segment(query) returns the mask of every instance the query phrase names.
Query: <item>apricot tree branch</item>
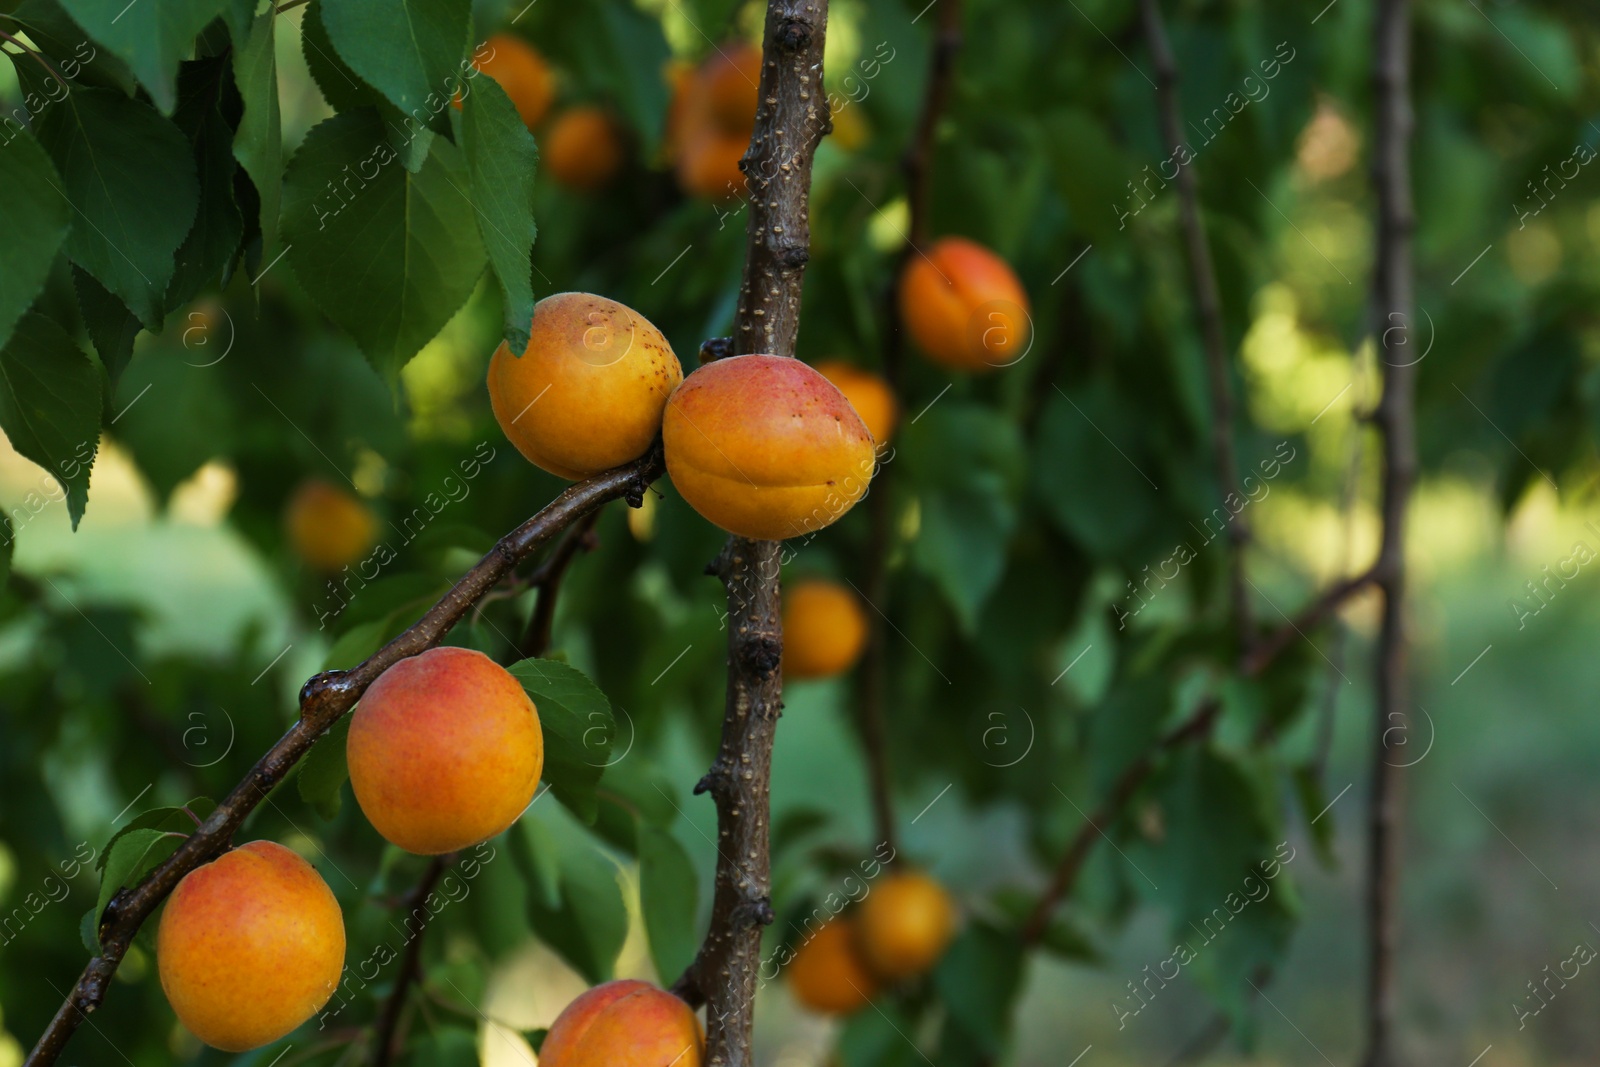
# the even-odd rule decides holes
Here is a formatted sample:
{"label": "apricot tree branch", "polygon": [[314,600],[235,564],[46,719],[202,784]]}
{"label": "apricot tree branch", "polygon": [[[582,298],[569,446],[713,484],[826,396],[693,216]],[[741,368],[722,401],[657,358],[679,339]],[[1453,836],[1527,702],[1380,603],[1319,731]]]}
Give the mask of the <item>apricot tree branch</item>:
{"label": "apricot tree branch", "polygon": [[1409,142],[1414,125],[1410,91],[1410,13],[1408,0],[1378,0],[1374,25],[1374,144],[1372,178],[1377,204],[1376,249],[1373,280],[1374,328],[1379,332],[1383,390],[1374,418],[1382,437],[1382,531],[1375,576],[1384,599],[1378,646],[1367,882],[1369,965],[1366,1011],[1368,1028],[1365,1067],[1388,1067],[1396,1061],[1393,1040],[1395,989],[1393,961],[1398,919],[1396,900],[1400,854],[1399,840],[1403,761],[1388,759],[1388,737],[1397,717],[1403,723],[1408,711],[1405,525],[1417,465],[1414,422],[1415,361],[1406,349],[1413,307],[1412,236],[1415,220],[1410,183]]}
{"label": "apricot tree branch", "polygon": [[[707,570],[722,579],[728,598],[729,656],[727,694],[718,756],[694,792],[710,792],[717,808],[718,851],[710,927],[694,960],[672,989],[690,1003],[707,1005],[707,1067],[750,1067],[762,927],[773,919],[770,897],[770,772],[773,741],[782,705],[780,543],[733,537]],[[751,189],[746,252],[732,351],[793,357],[798,334],[803,275],[809,256],[809,197],[814,150],[831,127],[822,77],[828,0],[768,0],[758,107],[750,147],[741,163]]]}
{"label": "apricot tree branch", "polygon": [[[1219,293],[1210,246],[1201,216],[1193,160],[1182,160],[1175,178],[1191,280],[1204,345],[1211,415],[1212,457],[1219,490],[1236,501],[1242,499],[1233,439],[1233,403]],[[1178,73],[1157,0],[1141,0],[1143,22],[1156,74],[1158,107],[1163,134],[1174,157],[1186,152],[1177,86]],[[1254,639],[1245,567],[1245,554],[1250,532],[1241,511],[1229,524],[1228,535],[1231,558],[1230,597],[1241,657],[1249,651]]]}
{"label": "apricot tree branch", "polygon": [[933,43],[928,80],[914,136],[901,161],[905,182],[910,219],[909,252],[929,239],[931,232],[929,223],[932,163],[937,126],[946,108],[954,79],[955,60],[963,44],[963,12],[961,0],[939,0],[939,20]]}
{"label": "apricot tree branch", "polygon": [[418,915],[416,928],[406,948],[394,986],[384,1004],[375,1028],[371,1067],[387,1067],[397,1059],[402,1051],[403,1039],[398,1030],[408,992],[412,984],[420,980],[422,972],[421,958],[422,942],[432,913],[423,905],[455,855],[432,857],[418,882],[407,895],[403,905],[407,916]]}
{"label": "apricot tree branch", "polygon": [[347,671],[327,671],[310,678],[300,692],[300,717],[182,845],[135,887],[119,891],[108,904],[99,922],[100,953],[92,958],[26,1060],[25,1067],[45,1067],[56,1062],[74,1031],[100,1003],[136,932],[185,875],[225,851],[244,820],[283,779],[323,733],[355,704],[364,690],[392,664],[431,648],[516,566],[555,535],[610,500],[622,497],[637,505],[648,485],[665,471],[659,443],[638,460],[571,486],[525,523],[504,537],[413,625],[359,665]]}
{"label": "apricot tree branch", "polygon": [[597,508],[572,525],[529,578],[528,585],[537,590],[537,599],[527,630],[519,647],[521,658],[541,657],[548,650],[551,643],[555,608],[561,585],[568,568],[579,552],[592,549],[596,542],[593,529],[601,511]]}
{"label": "apricot tree branch", "polygon": [[1379,568],[1375,565],[1362,572],[1334,583],[1291,619],[1256,642],[1244,656],[1240,671],[1247,676],[1258,675],[1290,644],[1298,638],[1304,638],[1309,631],[1324,622],[1352,597],[1377,581]]}

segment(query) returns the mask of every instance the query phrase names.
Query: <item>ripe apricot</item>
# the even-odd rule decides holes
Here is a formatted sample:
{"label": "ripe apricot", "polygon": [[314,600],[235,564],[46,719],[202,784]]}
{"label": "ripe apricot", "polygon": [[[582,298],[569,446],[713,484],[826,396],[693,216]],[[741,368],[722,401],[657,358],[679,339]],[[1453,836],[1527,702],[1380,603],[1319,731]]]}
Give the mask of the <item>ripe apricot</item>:
{"label": "ripe apricot", "polygon": [[341,488],[321,480],[313,479],[305,482],[297,489],[286,506],[285,520],[290,543],[299,556],[312,566],[326,572],[336,571],[361,559],[375,543],[378,522],[370,508],[358,498]]}
{"label": "ripe apricot", "polygon": [[1031,330],[1028,297],[1009,265],[989,249],[965,238],[951,237],[938,240],[923,254],[909,256],[901,278],[899,296],[900,315],[907,331],[931,360],[955,370],[980,371],[1001,367],[1020,358],[1028,348]]}
{"label": "ripe apricot", "polygon": [[895,981],[922,974],[932,967],[943,954],[955,932],[956,912],[950,897],[939,883],[924,874],[914,872],[889,876],[869,893],[856,912],[857,944],[867,965],[882,979]]}
{"label": "ripe apricot", "polygon": [[617,980],[594,987],[574,1000],[551,1025],[539,1055],[540,1067],[700,1067],[704,1041],[698,1020],[684,1001],[647,983],[634,980]]}
{"label": "ripe apricot", "polygon": [[692,372],[668,402],[662,428],[668,471],[677,490],[693,508],[712,523],[746,538],[777,540],[812,532],[835,522],[864,495],[874,470],[875,452],[871,435],[842,393],[813,368],[795,359],[758,354],[719,359]]}
{"label": "ripe apricot", "polygon": [[353,714],[346,750],[351,784],[362,811],[382,836],[402,848],[418,854],[441,854],[479,843],[509,827],[533,798],[543,766],[544,741],[536,707],[513,676],[481,652],[457,647],[438,647],[393,664],[366,690]]}
{"label": "ripe apricot", "polygon": [[722,45],[698,68],[687,73],[679,69],[668,73],[675,91],[668,115],[667,143],[675,161],[680,187],[692,195],[720,201],[744,194],[746,187],[745,176],[737,165],[749,146],[754,126],[762,59],[760,51],[744,42]]}
{"label": "ripe apricot", "polygon": [[293,1031],[326,1004],[337,987],[343,969],[346,943],[341,909],[326,883],[311,865],[288,848],[270,841],[252,841],[192,871],[179,882],[166,903],[157,934],[157,963],[161,985],[180,1022],[202,1041],[224,1051],[239,1052],[265,1045]]}
{"label": "ripe apricot", "polygon": [[749,146],[749,136],[732,136],[710,128],[694,132],[681,149],[677,158],[676,171],[680,186],[687,193],[709,200],[724,202],[743,196],[748,188],[745,174],[739,165]]}
{"label": "ripe apricot", "polygon": [[664,336],[647,319],[616,301],[586,293],[560,293],[541,300],[535,307],[527,349],[518,357],[504,342],[493,355],[487,378],[492,408],[502,430],[521,454],[540,468],[575,481],[615,467],[643,455],[659,432],[666,400],[683,379],[681,366]]}
{"label": "ripe apricot", "polygon": [[866,616],[855,593],[847,587],[834,582],[814,579],[797,583],[783,592],[783,674],[790,679],[825,678],[841,673],[854,665],[864,649],[868,634]]}
{"label": "ripe apricot", "polygon": [[515,107],[526,126],[531,130],[537,126],[549,108],[555,93],[554,77],[546,60],[535,48],[521,38],[510,34],[495,34],[488,38],[473,59],[473,66],[499,84]]}
{"label": "ripe apricot", "polygon": [[877,995],[878,982],[862,963],[855,947],[855,933],[849,919],[835,918],[823,924],[810,938],[799,946],[787,969],[790,987],[797,1000],[809,1009],[822,1014],[848,1014],[866,1005]]}
{"label": "ripe apricot", "polygon": [[603,108],[579,105],[564,111],[552,123],[545,135],[542,146],[542,160],[554,178],[562,184],[580,191],[591,191],[605,186],[618,170],[623,158],[623,142],[615,123]]}
{"label": "ripe apricot", "polygon": [[747,43],[739,42],[720,46],[706,60],[699,73],[699,89],[704,95],[705,113],[710,122],[726,133],[742,134],[747,141],[753,128],[759,100],[759,85],[762,61],[761,51]]}
{"label": "ripe apricot", "polygon": [[887,382],[878,376],[848,363],[830,360],[817,363],[815,368],[840,390],[864,422],[880,450],[886,444],[895,426],[898,416],[898,404]]}

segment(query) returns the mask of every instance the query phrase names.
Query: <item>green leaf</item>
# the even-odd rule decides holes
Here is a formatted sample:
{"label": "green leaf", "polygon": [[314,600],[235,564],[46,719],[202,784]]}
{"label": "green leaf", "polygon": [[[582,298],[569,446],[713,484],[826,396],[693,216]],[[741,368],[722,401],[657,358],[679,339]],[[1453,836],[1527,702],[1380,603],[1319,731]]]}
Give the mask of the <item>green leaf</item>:
{"label": "green leaf", "polygon": [[398,0],[377,6],[366,0],[322,0],[321,21],[337,54],[362,80],[379,90],[393,104],[421,125],[442,133],[448,131],[450,102],[462,84],[463,58],[468,45],[471,0]]}
{"label": "green leaf", "polygon": [[249,176],[260,198],[259,226],[264,246],[272,246],[277,230],[282,188],[283,158],[280,105],[278,93],[275,43],[276,15],[269,7],[257,18],[245,39],[235,38],[233,66],[236,88],[243,102],[243,111],[233,138],[233,155]]}
{"label": "green leaf", "polygon": [[301,23],[302,51],[313,78],[329,105],[339,112],[353,111],[366,107],[375,107],[384,101],[381,93],[361,80],[340,58],[327,32],[321,0],[313,0],[307,7]]}
{"label": "green leaf", "polygon": [[[627,933],[628,918],[615,863],[601,851],[594,839],[560,807],[534,803],[511,833],[527,835],[514,853],[525,866],[531,861],[538,869],[552,863],[557,867],[558,903],[553,905],[531,893],[527,905],[530,925],[536,934],[594,985],[610,979]],[[549,878],[537,869],[526,872],[535,884]],[[530,824],[536,824],[542,829],[529,832]]]}
{"label": "green leaf", "polygon": [[[26,29],[29,37],[40,51],[49,57],[55,69],[76,87],[95,86],[117,89],[123,96],[133,96],[137,90],[136,80],[126,64],[107,50],[95,47],[73,19],[56,0],[24,0],[12,11],[12,17]],[[46,99],[58,100],[61,93],[58,89]],[[36,116],[42,109],[29,106]],[[21,66],[39,68],[30,62]]]}
{"label": "green leaf", "polygon": [[79,312],[91,341],[106,372],[113,393],[132,358],[135,341],[142,327],[139,321],[119,298],[109,292],[93,276],[74,265],[71,269],[74,287],[78,297]]}
{"label": "green leaf", "polygon": [[1328,870],[1338,869],[1338,858],[1333,846],[1338,822],[1329,806],[1319,770],[1314,764],[1303,763],[1294,766],[1291,771],[1296,796],[1307,821],[1307,825],[1319,862]]}
{"label": "green leaf", "polygon": [[175,256],[175,270],[167,292],[165,308],[170,311],[191,300],[206,284],[213,284],[231,268],[244,234],[244,221],[234,197],[235,162],[232,149],[233,132],[223,110],[237,105],[230,59],[226,54],[185,63],[181,65],[178,84],[179,102],[172,121],[187,135],[192,146],[200,197],[194,223]]}
{"label": "green leaf", "polygon": [[389,618],[386,617],[354,626],[337,639],[325,658],[322,670],[348,670],[358,665],[383,646],[390,624]]}
{"label": "green leaf", "polygon": [[476,78],[464,100],[461,121],[461,143],[471,181],[471,191],[478,228],[503,295],[506,340],[514,352],[521,353],[528,344],[534,303],[531,250],[537,232],[533,212],[534,182],[538,159],[538,147],[502,88],[489,77]]}
{"label": "green leaf", "polygon": [[652,958],[659,976],[674,976],[682,973],[692,961],[698,949],[697,919],[699,884],[692,861],[673,833],[656,828],[641,819],[637,823],[638,856],[640,867],[640,895],[643,918]]}
{"label": "green leaf", "polygon": [[5,138],[0,144],[0,188],[5,190],[7,222],[4,241],[0,241],[0,345],[4,345],[18,319],[25,313],[43,288],[56,254],[69,232],[72,211],[61,190],[62,182],[45,151],[26,130],[3,130]]}
{"label": "green leaf", "polygon": [[181,844],[185,835],[179,831],[151,828],[138,828],[120,833],[107,848],[100,889],[95,911],[96,925],[113,895],[122,887],[135,885],[146,874],[170,856]]}
{"label": "green leaf", "polygon": [[1025,455],[1016,425],[994,410],[972,404],[939,404],[906,430],[901,445],[921,508],[920,531],[911,546],[911,558],[918,568],[935,582],[955,612],[965,632],[974,633],[981,609],[1002,578],[1009,541],[1018,519],[1018,504],[1023,484]]}
{"label": "green leaf", "polygon": [[106,867],[110,855],[120,838],[133,831],[148,829],[185,833],[196,826],[196,820],[202,821],[214,811],[216,805],[209,797],[192,798],[187,804],[180,806],[162,806],[149,809],[136,816],[108,839],[106,845],[101,849],[95,862],[96,869],[103,871]]}
{"label": "green leaf", "polygon": [[437,138],[419,172],[413,175],[400,165],[376,111],[366,110],[335,116],[312,129],[290,163],[286,174],[282,228],[289,264],[317,305],[354,338],[372,364],[390,380],[443,326],[470,296],[487,260],[465,191],[469,181],[458,148]]}
{"label": "green leaf", "polygon": [[66,492],[69,513],[74,530],[86,509],[89,478],[100,434],[102,376],[92,362],[59,325],[34,311],[19,320],[6,347],[0,349],[0,426],[17,452],[48,470]]}
{"label": "green leaf", "polygon": [[911,1067],[925,1063],[924,1059],[906,1035],[916,1032],[915,1021],[907,1017],[905,1008],[887,998],[880,998],[870,1007],[856,1012],[843,1022],[837,1041],[838,1060],[843,1067]]}
{"label": "green leaf", "polygon": [[140,470],[147,476],[158,500],[164,503],[175,488],[213,457],[230,453],[239,424],[233,395],[226,389],[220,370],[196,365],[187,358],[200,355],[164,339],[143,348],[122,376],[113,401],[116,437],[129,448]]}
{"label": "green leaf", "polygon": [[477,1067],[479,1061],[477,1036],[474,1031],[460,1026],[446,1026],[429,1033],[420,1033],[408,1040],[406,1056],[402,1062],[407,1067]]}
{"label": "green leaf", "polygon": [[977,1043],[991,1054],[999,1053],[1008,1030],[1011,1009],[1021,985],[1024,952],[1016,938],[975,920],[958,936],[935,969],[933,981],[950,1014]]}
{"label": "green leaf", "polygon": [[225,9],[225,0],[99,0],[61,0],[65,8],[86,33],[126,62],[161,110],[170,114],[176,101],[175,81],[180,61],[192,53],[194,37]]}
{"label": "green leaf", "polygon": [[1172,707],[1171,679],[1165,672],[1118,678],[1104,700],[1094,709],[1089,726],[1089,750],[1092,760],[1093,779],[1098,797],[1103,797],[1127,767],[1150,750],[1158,739]]}
{"label": "green leaf", "polygon": [[297,780],[297,789],[302,799],[314,807],[324,819],[331,820],[337,815],[341,805],[343,785],[349,776],[347,760],[347,745],[352,715],[346,714],[334,722],[314,744],[301,762]]}
{"label": "green leaf", "polygon": [[1146,437],[1137,414],[1131,411],[1107,388],[1097,385],[1070,398],[1052,388],[1040,420],[1033,470],[1035,488],[1047,511],[1063,531],[1097,557],[1131,560],[1142,552],[1157,511],[1156,490],[1146,479],[1157,476],[1153,465],[1137,444]]}
{"label": "green leaf", "polygon": [[120,298],[149,329],[159,327],[167,286],[174,273],[174,254],[187,237],[196,216],[199,198],[192,149],[179,130],[150,107],[105,89],[79,88],[42,115],[35,132],[61,174],[65,194],[75,210],[66,246],[68,257]]}
{"label": "green leaf", "polygon": [[527,659],[511,665],[508,669],[516,677],[537,707],[545,743],[544,778],[559,799],[587,822],[593,822],[597,814],[594,790],[608,761],[617,726],[607,696],[580,671],[565,663],[547,659]]}

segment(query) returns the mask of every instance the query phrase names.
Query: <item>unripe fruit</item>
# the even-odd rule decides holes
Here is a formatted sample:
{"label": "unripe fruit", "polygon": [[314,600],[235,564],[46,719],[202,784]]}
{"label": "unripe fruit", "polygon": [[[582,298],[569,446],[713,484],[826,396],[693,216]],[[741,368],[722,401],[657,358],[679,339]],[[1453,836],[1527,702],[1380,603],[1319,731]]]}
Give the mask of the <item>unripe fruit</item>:
{"label": "unripe fruit", "polygon": [[695,1014],[684,1001],[645,982],[620,979],[597,986],[575,999],[551,1025],[539,1054],[539,1067],[700,1067],[703,1051],[703,1037]]}
{"label": "unripe fruit", "polygon": [[826,678],[840,673],[852,667],[861,654],[868,636],[866,616],[855,593],[847,587],[831,581],[810,580],[797,583],[783,592],[783,672],[786,679]]}
{"label": "unripe fruit", "polygon": [[567,109],[553,121],[543,140],[541,158],[551,175],[561,184],[580,191],[591,191],[605,186],[619,169],[623,155],[622,139],[615,123],[603,109],[591,105]]}
{"label": "unripe fruit", "polygon": [[825,923],[806,941],[801,944],[787,968],[789,985],[796,999],[807,1008],[822,1014],[848,1014],[866,1005],[877,995],[878,981],[866,969],[858,956],[854,943],[855,934],[848,919],[835,918]]}
{"label": "unripe fruit", "polygon": [[481,59],[474,58],[473,65],[498,83],[515,107],[525,125],[531,130],[541,121],[553,100],[555,88],[553,75],[544,57],[522,38],[508,34],[495,34],[484,43],[488,50]]}
{"label": "unripe fruit", "polygon": [[334,572],[361,559],[372,547],[376,538],[377,522],[373,513],[359,498],[338,487],[319,480],[309,480],[298,488],[286,506],[285,519],[289,541],[298,555],[313,567],[326,572]]}
{"label": "unripe fruit", "polygon": [[262,1046],[287,1035],[325,1005],[337,987],[343,968],[346,942],[341,910],[330,889],[313,867],[289,849],[269,841],[254,840],[186,874],[168,898],[157,932],[157,965],[162,988],[182,1024],[204,1042],[224,1051],[238,1052]]}
{"label": "unripe fruit", "polygon": [[564,478],[579,480],[623,464],[645,453],[659,432],[666,400],[682,380],[682,369],[667,340],[650,322],[617,301],[587,293],[562,293],[542,299],[535,307],[528,348],[519,357],[503,342],[493,355],[487,378],[492,408],[502,430],[524,457],[543,469]]}
{"label": "unripe fruit", "polygon": [[878,376],[842,361],[824,361],[816,364],[816,369],[841,391],[867,427],[880,450],[885,446],[895,427],[898,416],[898,404],[887,382]]}
{"label": "unripe fruit", "polygon": [[955,932],[956,910],[949,896],[938,882],[921,873],[891,875],[872,890],[856,911],[857,944],[867,965],[884,980],[896,981],[925,973],[938,961],[948,946]]}
{"label": "unripe fruit", "polygon": [[723,529],[747,538],[776,540],[812,532],[835,522],[864,495],[874,470],[875,453],[871,435],[843,395],[817,371],[796,359],[760,354],[722,358],[695,370],[669,400],[662,428],[668,471],[677,490],[698,513]]}
{"label": "unripe fruit", "polygon": [[421,854],[443,854],[479,843],[511,826],[533,798],[543,766],[543,736],[536,708],[516,679],[481,652],[457,647],[438,647],[392,665],[366,690],[353,714],[346,750],[351,784],[362,811],[382,836],[405,850]]}
{"label": "unripe fruit", "polygon": [[953,237],[937,240],[925,253],[909,256],[898,289],[902,321],[918,346],[931,360],[955,370],[980,371],[998,368],[1019,359],[1027,350],[1031,332],[1028,297],[1008,264],[985,247],[964,238]]}

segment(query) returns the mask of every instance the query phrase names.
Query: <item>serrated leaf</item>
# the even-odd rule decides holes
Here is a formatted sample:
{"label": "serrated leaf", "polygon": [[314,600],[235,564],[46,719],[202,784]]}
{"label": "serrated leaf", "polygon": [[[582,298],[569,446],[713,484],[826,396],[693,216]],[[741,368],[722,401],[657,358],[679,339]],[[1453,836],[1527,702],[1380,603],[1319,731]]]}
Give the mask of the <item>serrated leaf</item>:
{"label": "serrated leaf", "polygon": [[95,911],[96,923],[113,895],[122,887],[134,885],[148,872],[171,855],[181,844],[185,835],[179,832],[152,828],[139,828],[120,833],[106,849],[107,858],[103,869],[100,890]]}
{"label": "serrated leaf", "polygon": [[544,777],[559,800],[590,824],[596,817],[595,788],[608,761],[617,726],[607,696],[580,671],[565,663],[547,659],[527,659],[511,665],[508,669],[516,677],[537,707],[545,743]]}
{"label": "serrated leaf", "polygon": [[200,198],[194,222],[175,255],[175,270],[167,292],[165,307],[169,311],[187,302],[205,286],[218,280],[232,265],[244,233],[244,221],[233,194],[235,166],[232,147],[233,131],[226,114],[237,114],[239,101],[233,85],[232,59],[227,54],[181,64],[178,85],[179,102],[172,121],[186,134],[192,146]]}
{"label": "serrated leaf", "polygon": [[471,0],[399,0],[378,6],[364,0],[322,0],[321,21],[337,54],[362,80],[380,91],[394,106],[423,125],[442,133],[448,130],[449,103],[462,83],[462,61],[468,45]]}
{"label": "serrated leaf", "polygon": [[348,778],[347,746],[352,714],[346,714],[336,721],[319,737],[300,763],[297,778],[297,789],[302,799],[314,807],[322,818],[331,820],[337,815],[341,805],[343,785]]}
{"label": "serrated leaf", "polygon": [[71,209],[61,191],[61,180],[45,151],[26,130],[6,130],[0,144],[0,188],[5,190],[7,217],[5,240],[0,242],[0,345],[4,345],[18,319],[27,311],[42,289],[56,255],[70,230]]}
{"label": "serrated leaf", "polygon": [[65,247],[68,257],[120,298],[148,329],[159,327],[167,287],[174,273],[174,254],[190,232],[200,199],[191,147],[179,130],[150,107],[107,89],[79,88],[42,114],[35,132],[61,175],[63,191],[75,211]]}
{"label": "serrated leaf", "polygon": [[[56,0],[24,0],[11,11],[11,16],[27,30],[28,36],[38,49],[51,59],[53,66],[69,81],[79,86],[97,86],[117,89],[123,96],[132,96],[137,90],[136,79],[125,63],[107,49],[95,47],[78,25]],[[48,98],[55,101],[59,95],[59,90]]]}
{"label": "serrated leaf", "polygon": [[110,854],[118,839],[131,831],[145,829],[153,829],[176,832],[186,832],[196,826],[196,820],[203,821],[216,808],[214,803],[209,797],[196,797],[183,806],[164,806],[148,809],[132,819],[123,827],[114,833],[99,852],[95,862],[95,870],[104,870]]}
{"label": "serrated leaf", "polygon": [[637,834],[641,909],[651,954],[658,974],[669,977],[681,974],[693,960],[698,949],[697,919],[699,883],[692,861],[680,842],[671,832],[657,828],[640,818],[637,822]]}
{"label": "serrated leaf", "polygon": [[323,17],[323,5],[320,0],[313,0],[307,7],[301,23],[302,51],[311,74],[326,101],[335,111],[342,112],[377,106],[383,99],[382,94],[362,81],[340,58],[327,32]]}
{"label": "serrated leaf", "polygon": [[74,530],[86,509],[89,478],[100,434],[102,375],[62,327],[37,312],[29,312],[18,322],[7,345],[0,349],[0,426],[17,452],[45,468],[66,491],[69,514]]}
{"label": "serrated leaf", "polygon": [[233,138],[233,156],[250,176],[260,200],[259,225],[264,247],[272,245],[277,231],[282,187],[283,159],[280,104],[278,93],[275,43],[276,12],[269,8],[256,18],[246,38],[235,37],[233,66],[236,88],[243,102],[243,111]]}
{"label": "serrated leaf", "polygon": [[372,364],[390,381],[470,297],[487,259],[465,191],[469,181],[458,148],[437,138],[420,170],[412,175],[400,164],[377,112],[365,110],[335,116],[312,129],[291,161],[286,172],[282,228],[289,265],[318,306],[354,338]]}
{"label": "serrated leaf", "polygon": [[[537,936],[565,959],[591,983],[605,982],[613,976],[616,959],[627,936],[628,918],[615,864],[601,851],[595,840],[560,807],[534,804],[512,832],[528,834],[521,855],[530,856],[539,869],[553,861],[558,871],[558,903],[552,906],[537,894],[529,894],[528,919]],[[542,824],[543,832],[529,833],[529,823]],[[536,880],[547,876],[534,871],[529,874]]]}
{"label": "serrated leaf", "polygon": [[99,356],[113,393],[131,360],[135,341],[142,327],[139,321],[119,298],[109,292],[91,275],[74,265],[71,269],[80,314],[91,342]]}
{"label": "serrated leaf", "polygon": [[464,99],[461,117],[461,143],[469,174],[477,224],[503,296],[506,339],[513,352],[520,353],[527,347],[534,303],[531,251],[537,232],[533,212],[534,181],[539,156],[536,143],[502,88],[488,76],[474,79]]}
{"label": "serrated leaf", "polygon": [[171,113],[177,98],[175,83],[179,62],[191,53],[195,36],[223,11],[227,0],[108,0],[61,0],[64,7],[85,31],[126,63],[163,112]]}

